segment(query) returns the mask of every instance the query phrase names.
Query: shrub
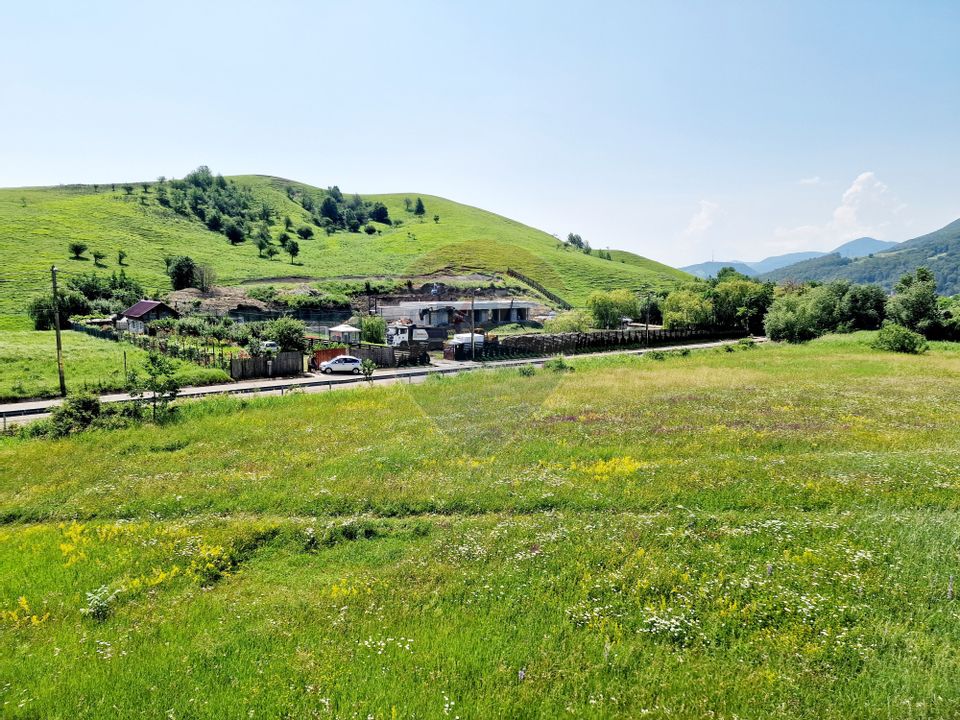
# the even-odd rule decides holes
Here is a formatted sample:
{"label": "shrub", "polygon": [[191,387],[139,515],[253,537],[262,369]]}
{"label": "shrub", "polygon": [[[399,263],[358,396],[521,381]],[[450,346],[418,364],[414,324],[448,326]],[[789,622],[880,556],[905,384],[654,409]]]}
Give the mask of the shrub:
{"label": "shrub", "polygon": [[237,244],[242,242],[245,238],[245,230],[242,223],[230,218],[224,223],[223,232],[231,244]]}
{"label": "shrub", "polygon": [[[91,309],[89,302],[81,293],[71,289],[64,290],[58,289],[58,308],[61,327],[69,327],[71,316],[88,315]],[[33,322],[35,330],[51,330],[54,326],[53,298],[52,293],[47,295],[34,298],[28,306],[27,311]]]}
{"label": "shrub", "polygon": [[314,234],[313,228],[305,225],[297,229],[296,233],[301,239],[306,240],[312,238]]}
{"label": "shrub", "polygon": [[649,352],[645,355],[652,360],[659,361],[665,360],[666,356],[665,352],[657,350]]}
{"label": "shrub", "polygon": [[559,355],[550,359],[544,363],[544,369],[558,373],[569,372],[573,372],[574,368],[561,356]]}
{"label": "shrub", "polygon": [[568,332],[584,332],[590,329],[592,320],[592,316],[587,312],[583,310],[571,310],[565,312],[559,313],[555,318],[548,320],[544,323],[544,327],[547,332],[555,333]]}
{"label": "shrub", "polygon": [[69,251],[72,257],[76,259],[81,259],[81,258],[88,248],[87,244],[80,242],[71,242],[68,246]]}
{"label": "shrub", "polygon": [[520,376],[525,377],[532,377],[537,373],[533,365],[523,365],[518,368],[518,372]]}
{"label": "shrub", "polygon": [[368,224],[364,227],[364,232],[369,235],[373,235],[377,233],[377,229],[374,225]]}
{"label": "shrub", "polygon": [[914,354],[924,353],[928,348],[928,344],[925,338],[920,334],[900,325],[892,323],[886,323],[879,331],[871,344],[873,348],[886,351]]}

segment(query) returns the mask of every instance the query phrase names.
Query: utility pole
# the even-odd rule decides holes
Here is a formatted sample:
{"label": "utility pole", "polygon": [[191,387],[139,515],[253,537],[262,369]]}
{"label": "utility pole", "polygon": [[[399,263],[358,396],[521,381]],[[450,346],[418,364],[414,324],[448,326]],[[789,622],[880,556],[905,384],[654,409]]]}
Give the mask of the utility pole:
{"label": "utility pole", "polygon": [[650,308],[651,294],[649,290],[647,293],[645,313],[645,344],[649,346],[649,322]]}
{"label": "utility pole", "polygon": [[475,289],[471,295],[471,360],[475,362],[475,309],[474,311],[475,303],[476,291]]}
{"label": "utility pole", "polygon": [[55,265],[51,267],[52,291],[52,301],[56,342],[57,361],[60,391],[61,396],[66,397],[66,390],[62,352],[61,332],[60,323],[57,283],[57,268]]}

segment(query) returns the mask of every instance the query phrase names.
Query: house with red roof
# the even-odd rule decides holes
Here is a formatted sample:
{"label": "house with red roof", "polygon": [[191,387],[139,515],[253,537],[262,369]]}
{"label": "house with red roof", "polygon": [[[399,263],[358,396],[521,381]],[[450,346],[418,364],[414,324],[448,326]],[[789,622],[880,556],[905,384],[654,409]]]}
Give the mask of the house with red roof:
{"label": "house with red roof", "polygon": [[140,334],[145,333],[149,322],[166,318],[178,318],[179,313],[162,302],[150,300],[141,300],[120,314],[116,324],[117,330]]}

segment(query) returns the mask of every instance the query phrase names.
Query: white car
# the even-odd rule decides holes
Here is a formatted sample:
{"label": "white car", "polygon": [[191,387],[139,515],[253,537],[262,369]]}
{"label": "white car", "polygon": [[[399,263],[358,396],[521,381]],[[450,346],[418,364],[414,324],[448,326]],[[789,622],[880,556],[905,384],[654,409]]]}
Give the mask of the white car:
{"label": "white car", "polygon": [[260,346],[261,352],[269,353],[271,352],[276,354],[279,350],[279,346],[275,341],[271,341],[263,341]]}
{"label": "white car", "polygon": [[342,355],[327,361],[320,363],[320,370],[327,375],[336,372],[343,372],[347,373],[360,374],[362,361],[357,357],[346,355]]}

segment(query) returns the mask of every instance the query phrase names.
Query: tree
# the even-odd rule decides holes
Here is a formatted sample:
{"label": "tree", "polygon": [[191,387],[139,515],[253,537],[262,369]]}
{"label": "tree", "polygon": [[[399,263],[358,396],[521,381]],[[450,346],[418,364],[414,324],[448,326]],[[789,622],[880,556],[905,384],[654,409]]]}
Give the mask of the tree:
{"label": "tree", "polygon": [[291,260],[291,264],[293,264],[295,259],[299,254],[300,250],[299,245],[296,240],[291,239],[287,242],[285,250],[290,256]]}
{"label": "tree", "polygon": [[[71,289],[58,289],[58,301],[57,306],[61,327],[69,327],[71,315],[87,315],[90,311],[90,305],[86,297],[81,293]],[[34,298],[27,307],[27,311],[33,322],[35,330],[48,330],[54,328],[54,317],[52,293]]]}
{"label": "tree", "polygon": [[279,254],[279,250],[273,246],[269,246],[266,250],[265,253],[268,259],[272,259]]}
{"label": "tree", "polygon": [[616,289],[608,293],[618,316],[617,321],[618,326],[621,318],[637,319],[640,315],[640,308],[638,300],[634,293],[624,289]]}
{"label": "tree", "polygon": [[695,291],[688,289],[672,291],[663,303],[663,327],[667,329],[683,328],[688,329],[695,329],[709,326],[713,319],[713,305],[711,301]]}
{"label": "tree", "polygon": [[[132,371],[128,377],[129,394],[145,403],[150,403],[152,418],[155,423],[158,418],[162,419],[166,412],[169,405],[177,396],[180,386],[175,377],[175,367],[171,360],[158,352],[150,351],[144,363],[142,370],[146,377],[141,377],[137,371]],[[150,396],[146,397],[147,392]]]}
{"label": "tree", "polygon": [[214,210],[205,214],[205,223],[208,229],[215,232],[219,232],[224,226],[224,221],[222,216],[218,211]]}
{"label": "tree", "polygon": [[178,256],[171,258],[167,268],[167,273],[170,278],[173,289],[178,290],[194,286],[196,267],[194,260],[187,256]]}
{"label": "tree", "polygon": [[365,342],[377,344],[382,344],[386,342],[386,323],[384,318],[380,316],[369,316],[363,318],[361,339]]}
{"label": "tree", "polygon": [[117,250],[118,265],[123,266],[124,262],[127,257],[127,252],[122,249]]}
{"label": "tree", "polygon": [[366,382],[372,382],[374,372],[377,368],[376,363],[372,360],[366,357],[361,363],[360,369]]}
{"label": "tree", "polygon": [[412,201],[409,197],[405,197],[403,201],[405,209],[407,212],[411,212],[413,206],[413,202]]}
{"label": "tree", "polygon": [[338,226],[342,223],[342,215],[337,201],[331,196],[327,194],[324,198],[321,204],[320,211],[321,216],[328,219]]}
{"label": "tree", "polygon": [[289,215],[286,215],[283,220],[285,230],[290,231],[293,229],[293,222]]}
{"label": "tree", "polygon": [[840,315],[842,319],[843,329],[848,331],[859,330],[873,330],[880,327],[885,317],[885,309],[887,298],[886,292],[878,285],[870,284],[866,285],[852,285],[843,297],[840,304]]}
{"label": "tree", "polygon": [[440,219],[440,218],[439,214],[435,214],[433,217],[434,222],[437,224],[439,223]]}
{"label": "tree", "polygon": [[712,290],[716,325],[723,328],[741,328],[756,334],[763,333],[763,319],[773,299],[773,284],[763,284],[751,280],[729,268],[725,268],[730,273],[718,273],[718,280]]}
{"label": "tree", "polygon": [[245,233],[242,223],[230,217],[224,224],[224,233],[231,244],[237,244],[244,241]]}
{"label": "tree", "polygon": [[601,328],[615,328],[620,326],[623,317],[627,317],[632,319],[638,317],[640,313],[639,303],[636,297],[632,292],[622,289],[618,289],[609,292],[601,291],[595,291],[588,297],[587,306],[593,318],[594,327]]}
{"label": "tree", "polygon": [[567,243],[579,249],[584,249],[584,242],[582,238],[579,234],[569,233],[567,237]]}
{"label": "tree", "polygon": [[100,250],[94,250],[92,253],[94,260],[94,264],[97,266],[102,266],[102,262],[106,257],[106,253]]}
{"label": "tree", "polygon": [[268,238],[264,238],[263,236],[258,234],[255,241],[258,251],[259,257],[263,257],[264,251],[270,246],[270,242]]}
{"label": "tree", "polygon": [[590,329],[592,320],[592,314],[580,309],[575,309],[560,313],[554,318],[546,321],[544,324],[545,331],[553,333],[578,332],[584,332]]}
{"label": "tree", "polygon": [[804,342],[817,337],[818,333],[816,322],[810,311],[810,304],[801,294],[791,293],[777,298],[771,306],[764,320],[765,333],[771,340],[795,343]]}
{"label": "tree", "polygon": [[588,297],[587,302],[587,306],[593,317],[594,327],[607,329],[614,328],[619,326],[621,317],[616,306],[609,293],[602,291],[594,291]]}
{"label": "tree", "polygon": [[196,265],[194,273],[194,285],[200,290],[207,293],[215,284],[217,276],[213,267],[208,264]]}
{"label": "tree", "polygon": [[372,235],[377,233],[377,228],[373,225],[369,224],[365,226],[364,227],[364,232],[369,235]]}
{"label": "tree", "polygon": [[304,225],[297,229],[296,234],[303,240],[308,240],[314,236],[314,231],[310,226]]}
{"label": "tree", "polygon": [[306,350],[306,327],[303,322],[289,317],[283,317],[271,322],[264,333],[266,339],[272,340],[277,343],[280,351],[295,351],[302,352]]}
{"label": "tree", "polygon": [[123,184],[122,188],[126,195],[130,195],[132,194],[134,189],[133,185],[127,184]]}
{"label": "tree", "polygon": [[391,224],[387,207],[381,202],[375,202],[371,208],[370,213],[370,220],[384,224]]}
{"label": "tree", "polygon": [[894,295],[890,297],[886,304],[886,315],[891,321],[928,337],[935,337],[942,331],[944,324],[944,317],[939,305],[936,289],[936,281],[932,273],[925,268],[918,268],[915,273],[908,273],[902,276],[894,288]]}
{"label": "tree", "polygon": [[414,210],[414,214],[419,217],[424,216],[426,211],[422,198],[418,197],[415,204]]}
{"label": "tree", "polygon": [[278,241],[281,247],[285,248],[291,237],[285,232],[281,232],[278,237]]}
{"label": "tree", "polygon": [[75,241],[68,244],[68,249],[74,259],[81,259],[84,253],[87,251],[88,247],[84,242]]}

